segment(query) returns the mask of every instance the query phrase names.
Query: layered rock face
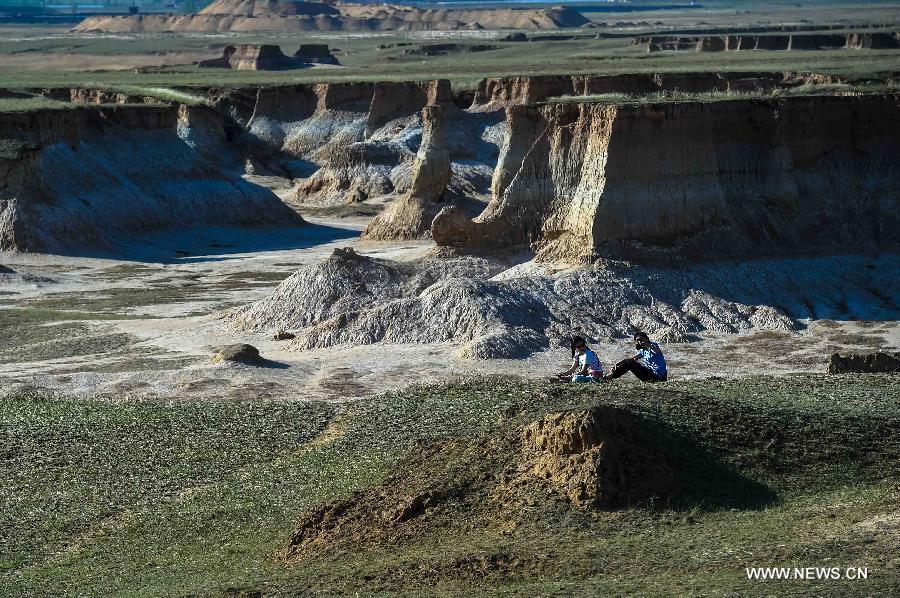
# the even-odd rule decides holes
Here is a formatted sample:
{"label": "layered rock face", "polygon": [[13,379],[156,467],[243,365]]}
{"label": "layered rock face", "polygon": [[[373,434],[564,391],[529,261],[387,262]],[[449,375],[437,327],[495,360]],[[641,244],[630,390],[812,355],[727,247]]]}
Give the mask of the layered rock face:
{"label": "layered rock face", "polygon": [[268,190],[244,181],[229,162],[229,147],[221,117],[208,109],[177,106],[87,107],[1,115],[0,136],[8,149],[0,161],[0,250],[63,252],[105,247],[125,235],[161,228],[210,224],[299,224],[303,221]]}
{"label": "layered rock face", "polygon": [[551,75],[523,76],[483,79],[476,90],[471,107],[474,111],[494,110],[513,105],[532,104],[564,96],[577,96],[611,94],[641,95],[660,92],[687,92],[694,93],[740,91],[770,91],[776,89],[787,89],[806,84],[837,83],[842,81],[837,76],[812,73],[784,72],[736,72],[632,74],[601,76],[593,75]]}
{"label": "layered rock face", "polygon": [[887,49],[900,47],[900,38],[896,32],[866,32],[862,33],[831,33],[823,34],[769,35],[765,34],[755,35],[745,34],[727,35],[667,36],[643,36],[635,38],[634,43],[646,45],[648,52],[675,51],[717,52],[726,51],[755,50],[813,50],[836,49]]}
{"label": "layered rock face", "polygon": [[423,129],[422,138],[413,166],[411,185],[407,193],[390,204],[383,213],[375,217],[364,232],[363,237],[374,240],[395,239],[411,239],[420,237],[429,232],[431,223],[441,206],[441,201],[451,176],[451,165],[447,142],[446,122],[443,108],[439,106],[428,106],[422,112]]}
{"label": "layered rock face", "polygon": [[636,106],[618,106],[568,103],[513,107],[508,110],[508,136],[492,181],[493,199],[485,211],[472,222],[449,209],[441,212],[432,223],[432,236],[438,244],[492,251],[527,247],[538,252],[539,258],[579,261],[602,255],[640,259],[704,259],[825,252],[860,252],[897,248],[900,242],[900,171],[897,166],[900,135],[900,101],[895,94],[855,97],[810,97]]}
{"label": "layered rock face", "polygon": [[422,109],[433,106],[440,107],[447,123],[446,147],[451,163],[451,178],[448,187],[459,195],[480,195],[486,193],[505,127],[501,114],[467,114],[454,106],[449,81],[440,80],[402,83],[393,82],[300,85],[211,91],[215,105],[243,128],[255,142],[255,151],[265,158],[278,161],[294,178],[303,179],[295,198],[297,202],[315,205],[334,205],[356,202],[390,194],[403,194],[409,191],[413,178],[413,167],[423,134]]}
{"label": "layered rock face", "polygon": [[292,56],[285,56],[278,45],[258,44],[244,44],[236,46],[226,46],[223,50],[223,56],[215,59],[203,60],[198,63],[199,68],[228,68],[236,70],[286,70],[303,68],[315,63],[330,64],[339,64],[326,45],[320,44],[305,44]]}
{"label": "layered rock face", "polygon": [[141,15],[88,17],[73,29],[77,32],[136,33],[169,32],[252,32],[347,31],[404,31],[482,29],[553,29],[561,27],[579,27],[588,23],[588,19],[574,9],[565,7],[541,8],[455,9],[428,9],[392,4],[358,4],[346,2],[301,2],[261,0],[217,0],[198,13],[187,15]]}

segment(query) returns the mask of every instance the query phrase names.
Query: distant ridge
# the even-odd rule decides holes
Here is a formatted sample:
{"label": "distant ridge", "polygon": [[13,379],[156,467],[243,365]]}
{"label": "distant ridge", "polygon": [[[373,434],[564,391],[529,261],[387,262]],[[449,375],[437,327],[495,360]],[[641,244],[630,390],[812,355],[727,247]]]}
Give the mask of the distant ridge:
{"label": "distant ridge", "polygon": [[72,29],[77,32],[129,33],[178,32],[252,32],[341,31],[394,31],[508,29],[550,29],[580,27],[591,22],[576,9],[569,7],[538,8],[530,7],[515,7],[488,9],[449,8],[428,9],[396,4],[363,4],[344,2],[301,2],[278,0],[216,0],[198,13],[187,15],[138,15],[89,17]]}

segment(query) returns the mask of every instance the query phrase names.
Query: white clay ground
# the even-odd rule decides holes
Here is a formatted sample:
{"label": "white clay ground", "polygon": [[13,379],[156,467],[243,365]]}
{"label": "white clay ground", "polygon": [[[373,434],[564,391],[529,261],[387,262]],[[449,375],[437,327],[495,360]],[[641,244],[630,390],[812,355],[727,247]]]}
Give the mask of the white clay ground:
{"label": "white clay ground", "polygon": [[[476,359],[460,357],[459,343],[398,344],[389,343],[296,350],[288,342],[272,340],[268,332],[237,331],[222,314],[271,294],[280,281],[302,266],[323,262],[336,248],[352,247],[361,255],[401,261],[423,257],[434,247],[429,241],[364,243],[357,238],[366,221],[359,219],[312,219],[311,225],[297,229],[197,229],[154,234],[131,240],[117,258],[0,253],[0,263],[15,272],[0,275],[0,307],[13,310],[23,321],[0,342],[0,391],[25,386],[49,388],[65,394],[114,398],[126,395],[170,399],[207,398],[259,398],[347,400],[417,383],[425,383],[472,373],[545,377],[567,366],[567,350],[551,347],[521,359]],[[900,345],[900,324],[873,305],[874,320],[801,320],[798,331],[756,330],[735,334],[705,331],[695,341],[664,344],[672,378],[751,375],[760,373],[823,372],[832,351],[897,350]],[[216,346],[240,342],[254,344],[269,361],[268,367],[209,363]],[[630,341],[624,339],[593,343],[605,366],[630,353]],[[565,339],[551,339],[554,345],[564,343]]]}

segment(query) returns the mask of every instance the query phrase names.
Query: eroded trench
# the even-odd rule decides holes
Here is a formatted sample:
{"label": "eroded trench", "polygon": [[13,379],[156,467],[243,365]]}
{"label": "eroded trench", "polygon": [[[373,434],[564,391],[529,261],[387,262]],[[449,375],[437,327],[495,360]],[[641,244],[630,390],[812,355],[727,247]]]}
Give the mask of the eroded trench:
{"label": "eroded trench", "polygon": [[[641,328],[664,343],[679,376],[820,370],[834,350],[896,349],[898,345],[898,99],[895,94],[771,95],[771,91],[809,83],[811,75],[730,73],[698,76],[543,77],[484,80],[474,93],[454,90],[448,82],[325,84],[192,91],[198,100],[187,104],[86,89],[39,91],[70,104],[67,108],[0,115],[4,182],[0,205],[2,325],[8,341],[0,362],[4,385],[41,385],[78,393],[353,398],[395,386],[476,372],[534,376],[556,371],[567,356],[559,349],[574,332],[589,336],[606,364],[628,353],[628,335]],[[595,97],[607,93],[642,94],[656,88],[721,92],[721,101],[607,103]],[[247,341],[260,348],[272,367],[209,364],[214,346]],[[770,95],[756,99],[728,93],[748,86]],[[273,341],[275,331],[290,332],[291,340]]]}

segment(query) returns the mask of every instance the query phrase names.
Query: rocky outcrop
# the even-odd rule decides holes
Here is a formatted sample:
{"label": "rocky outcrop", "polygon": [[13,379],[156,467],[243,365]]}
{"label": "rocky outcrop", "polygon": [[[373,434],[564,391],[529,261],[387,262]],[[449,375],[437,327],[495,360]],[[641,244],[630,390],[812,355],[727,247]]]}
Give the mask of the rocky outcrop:
{"label": "rocky outcrop", "polygon": [[415,158],[422,140],[423,124],[420,113],[427,106],[440,106],[448,123],[447,147],[452,163],[451,187],[461,193],[479,194],[484,192],[497,151],[495,127],[502,126],[493,115],[471,115],[455,109],[447,80],[405,83],[329,84],[260,90],[253,96],[231,92],[219,105],[236,115],[260,145],[302,161],[316,170],[304,175],[295,198],[297,202],[318,205],[331,205],[356,202],[389,194],[404,194],[410,189]]}
{"label": "rocky outcrop", "polygon": [[243,364],[248,365],[261,365],[266,362],[261,356],[257,348],[248,344],[234,344],[218,347],[215,354],[211,360],[212,364],[226,363],[226,362]]}
{"label": "rocky outcrop", "polygon": [[424,106],[437,105],[449,105],[453,102],[450,84],[449,80],[435,80],[419,82],[380,82],[375,85],[370,103],[366,125],[366,135],[370,136],[378,129],[393,120],[419,112]]}
{"label": "rocky outcrop", "polygon": [[829,374],[858,373],[900,373],[900,353],[875,352],[866,354],[840,354],[836,353],[831,356],[827,370]]}
{"label": "rocky outcrop", "polygon": [[337,65],[340,63],[332,53],[327,44],[301,44],[297,51],[293,54],[294,58],[310,63],[317,64]]}
{"label": "rocky outcrop", "polygon": [[637,259],[702,259],[825,252],[864,252],[897,248],[900,243],[898,144],[900,137],[900,99],[894,94],[853,97],[792,97],[769,100],[627,106],[569,103],[511,107],[508,112],[509,134],[494,173],[491,204],[474,222],[462,219],[450,209],[440,212],[432,224],[432,236],[438,244],[488,251],[531,248],[543,259],[578,261],[606,254]]}
{"label": "rocky outcrop", "polygon": [[575,9],[567,7],[538,8],[430,9],[391,4],[358,4],[347,2],[275,2],[271,0],[217,0],[196,14],[180,15],[142,15],[89,17],[74,27],[75,32],[132,33],[186,32],[203,33],[333,31],[406,31],[479,29],[554,29],[562,27],[579,27],[589,23],[588,19]]}
{"label": "rocky outcrop", "polygon": [[866,32],[862,33],[842,33],[770,34],[700,35],[680,36],[676,35],[650,36],[640,36],[635,38],[633,43],[647,46],[647,52],[675,51],[719,52],[726,51],[759,50],[815,50],[838,49],[887,49],[900,47],[900,35],[895,32]]}
{"label": "rocky outcrop", "polygon": [[408,239],[418,238],[429,232],[432,220],[441,207],[441,203],[451,175],[451,164],[447,143],[446,122],[443,108],[439,106],[427,106],[422,113],[423,130],[421,143],[414,162],[410,189],[406,194],[392,202],[389,207],[369,224],[363,233],[363,237],[371,240]]}
{"label": "rocky outcrop", "polygon": [[0,137],[18,142],[19,151],[5,153],[0,161],[0,250],[71,252],[105,247],[131,234],[161,228],[213,224],[299,224],[303,221],[270,191],[242,180],[233,168],[240,160],[230,145],[221,116],[203,107],[149,105],[112,107],[82,106],[64,109],[2,114],[0,118]]}
{"label": "rocky outcrop", "polygon": [[537,103],[565,96],[579,96],[611,94],[643,95],[661,92],[685,92],[694,93],[744,91],[766,92],[776,89],[785,89],[811,83],[836,83],[842,80],[834,75],[822,75],[814,73],[780,72],[736,72],[635,74],[613,75],[548,75],[487,78],[480,81],[471,105],[474,110],[493,110],[513,105]]}
{"label": "rocky outcrop", "polygon": [[339,64],[325,44],[305,44],[292,56],[285,56],[278,45],[258,44],[244,44],[235,46],[229,45],[223,49],[223,56],[219,58],[199,61],[198,68],[227,68],[237,70],[286,70],[304,68],[314,63],[331,64]]}

